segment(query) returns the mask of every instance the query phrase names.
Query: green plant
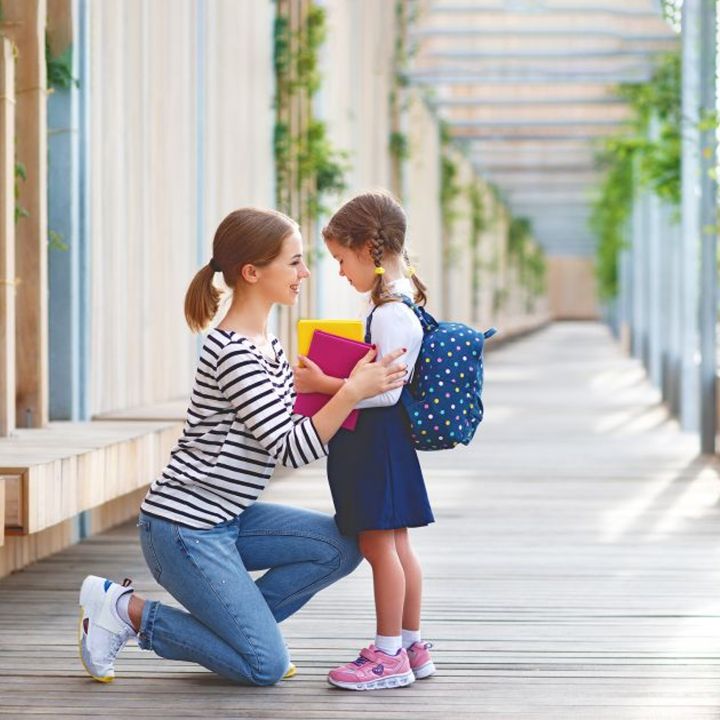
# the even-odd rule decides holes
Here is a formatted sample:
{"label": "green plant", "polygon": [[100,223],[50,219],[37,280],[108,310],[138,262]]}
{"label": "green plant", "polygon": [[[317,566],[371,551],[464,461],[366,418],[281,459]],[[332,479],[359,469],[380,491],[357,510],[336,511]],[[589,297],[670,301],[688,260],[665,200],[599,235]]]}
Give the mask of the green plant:
{"label": "green plant", "polygon": [[623,84],[617,90],[618,95],[628,101],[631,117],[625,128],[616,136],[606,139],[596,155],[596,166],[605,173],[592,202],[589,226],[597,238],[596,273],[601,300],[609,300],[618,293],[618,255],[626,245],[626,226],[637,191],[646,188],[678,209],[681,201],[681,59],[678,52],[659,58],[650,81],[645,83]]}
{"label": "green plant", "polygon": [[606,300],[616,296],[618,287],[618,276],[617,259],[621,250],[626,247],[625,228],[632,209],[635,191],[634,172],[633,164],[638,144],[636,140],[616,138],[607,142],[605,153],[598,157],[598,164],[605,171],[604,180],[591,207],[590,226],[597,239],[596,260],[595,270],[601,299]]}
{"label": "green plant", "polygon": [[14,169],[14,186],[15,208],[15,224],[22,218],[29,217],[29,211],[19,203],[20,189],[20,182],[25,182],[27,179],[27,173],[24,164],[16,161]]}
{"label": "green plant", "polygon": [[[312,115],[313,98],[320,86],[321,78],[318,66],[318,54],[326,36],[326,14],[323,8],[311,2],[300,27],[296,32],[291,29],[289,20],[278,4],[274,26],[274,47],[273,58],[276,82],[275,106],[276,116],[273,139],[276,179],[276,206],[287,213],[291,212],[292,198],[297,194],[302,198],[299,221],[312,221],[325,210],[322,201],[326,194],[342,191],[346,187],[345,176],[348,169],[348,155],[334,148],[328,136],[326,125]],[[303,99],[310,111],[298,131],[292,131],[288,118],[293,111],[294,102]]]}
{"label": "green plant", "polygon": [[402,161],[410,158],[409,141],[407,134],[399,131],[395,131],[390,133],[389,148],[390,152],[393,158]]}
{"label": "green plant", "polygon": [[321,200],[326,194],[341,192],[346,188],[345,175],[348,168],[347,163],[347,154],[334,149],[327,136],[325,123],[318,120],[311,120],[305,132],[298,137],[297,150],[298,176],[300,183],[307,179],[314,180],[315,192],[310,194],[307,201],[307,209],[311,217],[316,217],[322,212],[327,212]]}
{"label": "green plant", "polygon": [[478,247],[481,235],[487,227],[487,219],[485,213],[485,206],[481,189],[478,182],[476,181],[470,184],[467,189],[470,205],[471,214],[470,235],[470,247],[474,249]]}
{"label": "green plant", "polygon": [[446,123],[440,121],[440,145],[441,149],[440,166],[440,198],[441,220],[444,234],[449,236],[453,226],[459,215],[455,207],[456,201],[461,196],[463,189],[458,180],[459,168],[452,151],[452,141],[449,129]]}
{"label": "green plant", "polygon": [[72,86],[79,87],[79,81],[72,74],[72,45],[70,45],[60,54],[56,56],[52,55],[48,34],[46,33],[45,39],[46,61],[46,70],[47,84],[48,88],[59,89],[70,89]]}
{"label": "green plant", "polygon": [[68,244],[64,242],[64,238],[62,234],[57,232],[53,230],[48,230],[48,244],[50,248],[62,251],[67,251],[69,248]]}
{"label": "green plant", "polygon": [[529,313],[534,307],[535,298],[543,293],[545,289],[546,261],[543,250],[534,239],[531,221],[525,217],[512,217],[508,227],[508,255],[510,262],[514,264],[518,271],[520,283],[528,292],[526,300],[526,308]]}

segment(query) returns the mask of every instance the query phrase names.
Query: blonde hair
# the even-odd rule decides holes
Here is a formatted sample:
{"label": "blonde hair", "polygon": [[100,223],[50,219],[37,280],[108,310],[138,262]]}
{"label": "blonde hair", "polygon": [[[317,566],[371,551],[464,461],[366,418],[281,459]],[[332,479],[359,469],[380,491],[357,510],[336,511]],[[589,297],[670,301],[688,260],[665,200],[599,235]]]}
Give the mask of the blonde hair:
{"label": "blonde hair", "polygon": [[186,321],[193,332],[200,332],[205,329],[217,312],[223,293],[212,283],[216,271],[222,272],[224,281],[233,290],[242,279],[241,270],[247,263],[259,267],[270,264],[280,254],[284,240],[298,228],[296,222],[280,212],[248,207],[233,211],[222,221],[216,231],[213,242],[213,253],[211,261],[196,273],[186,292],[184,309]]}
{"label": "blonde hair", "polygon": [[[369,243],[371,256],[376,267],[382,266],[383,257],[388,254],[401,256],[406,266],[410,266],[405,246],[406,224],[405,212],[392,195],[384,191],[371,191],[360,194],[344,204],[332,217],[322,233],[325,240],[332,240],[357,252]],[[396,300],[389,292],[383,273],[378,273],[375,278],[371,292],[372,304],[379,305]],[[427,301],[427,288],[414,272],[411,277],[415,288],[415,302],[424,305]]]}

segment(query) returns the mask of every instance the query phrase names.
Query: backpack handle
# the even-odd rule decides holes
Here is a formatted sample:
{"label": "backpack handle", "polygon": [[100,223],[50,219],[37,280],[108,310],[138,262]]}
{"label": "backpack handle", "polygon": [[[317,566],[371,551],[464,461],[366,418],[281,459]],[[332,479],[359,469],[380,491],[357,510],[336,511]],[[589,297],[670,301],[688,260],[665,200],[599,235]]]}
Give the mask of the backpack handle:
{"label": "backpack handle", "polygon": [[[407,296],[401,294],[393,295],[401,301],[412,310],[417,317],[420,323],[424,334],[438,326],[437,321],[426,311],[422,308],[418,306]],[[364,342],[371,343],[371,330],[372,316],[379,306],[375,306],[367,317],[366,324]]]}

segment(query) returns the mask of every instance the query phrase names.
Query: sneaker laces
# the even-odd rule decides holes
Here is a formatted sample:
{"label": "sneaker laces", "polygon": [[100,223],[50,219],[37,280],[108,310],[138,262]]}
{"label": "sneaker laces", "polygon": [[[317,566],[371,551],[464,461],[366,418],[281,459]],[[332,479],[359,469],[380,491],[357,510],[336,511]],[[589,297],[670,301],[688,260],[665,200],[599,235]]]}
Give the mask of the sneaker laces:
{"label": "sneaker laces", "polygon": [[365,648],[359,652],[361,653],[356,660],[351,662],[358,667],[360,667],[367,663],[372,661],[371,658],[367,657],[366,653],[369,653],[369,649]]}
{"label": "sneaker laces", "polygon": [[114,634],[113,637],[111,646],[106,659],[112,662],[128,641],[135,633],[128,628],[128,629]]}

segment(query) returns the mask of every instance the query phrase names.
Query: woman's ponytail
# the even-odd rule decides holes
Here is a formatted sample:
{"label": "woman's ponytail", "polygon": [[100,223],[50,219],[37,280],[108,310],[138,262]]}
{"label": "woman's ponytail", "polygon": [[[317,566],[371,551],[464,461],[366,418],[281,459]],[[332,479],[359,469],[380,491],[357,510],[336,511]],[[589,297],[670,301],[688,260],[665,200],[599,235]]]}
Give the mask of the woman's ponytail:
{"label": "woman's ponytail", "polygon": [[222,295],[221,291],[213,284],[213,280],[215,272],[210,265],[206,265],[196,273],[186,292],[184,308],[186,320],[191,330],[196,333],[202,332],[210,322],[217,312]]}

